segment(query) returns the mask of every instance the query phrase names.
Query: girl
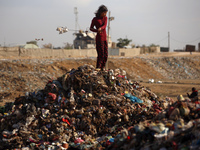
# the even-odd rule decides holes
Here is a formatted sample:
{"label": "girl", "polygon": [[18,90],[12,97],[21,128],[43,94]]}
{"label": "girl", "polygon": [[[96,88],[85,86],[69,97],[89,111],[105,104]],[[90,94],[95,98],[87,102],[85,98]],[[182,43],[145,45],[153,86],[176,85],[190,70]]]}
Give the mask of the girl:
{"label": "girl", "polygon": [[105,69],[105,65],[107,61],[108,53],[107,35],[106,34],[107,19],[106,15],[108,11],[107,7],[103,5],[101,5],[95,14],[96,14],[96,17],[94,17],[91,23],[90,30],[94,32],[97,32],[96,39],[96,43],[97,57],[97,61],[96,68],[101,68],[99,69],[103,70]]}

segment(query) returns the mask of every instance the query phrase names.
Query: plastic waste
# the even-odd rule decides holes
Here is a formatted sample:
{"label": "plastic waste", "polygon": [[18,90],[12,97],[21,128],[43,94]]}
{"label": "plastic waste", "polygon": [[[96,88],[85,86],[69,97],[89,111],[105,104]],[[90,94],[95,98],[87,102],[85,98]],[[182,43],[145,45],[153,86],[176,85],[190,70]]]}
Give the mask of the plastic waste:
{"label": "plastic waste", "polygon": [[[105,71],[101,71],[89,65],[84,65],[77,69],[73,69],[61,77],[56,80],[51,80],[46,84],[45,88],[36,92],[29,92],[23,96],[17,97],[14,103],[8,103],[0,109],[0,149],[20,149],[24,148],[35,149],[47,149],[51,150],[58,149],[81,149],[166,149],[180,149],[187,148],[194,149],[199,147],[200,127],[199,111],[200,107],[198,102],[187,101],[187,105],[182,101],[176,102],[169,98],[160,98],[150,90],[143,87],[137,82],[126,79],[126,74],[123,70],[119,69]],[[51,78],[48,75],[47,79]]]}
{"label": "plastic waste", "polygon": [[124,96],[125,97],[129,99],[134,103],[143,103],[143,100],[140,99],[136,97],[129,93],[125,93]]}

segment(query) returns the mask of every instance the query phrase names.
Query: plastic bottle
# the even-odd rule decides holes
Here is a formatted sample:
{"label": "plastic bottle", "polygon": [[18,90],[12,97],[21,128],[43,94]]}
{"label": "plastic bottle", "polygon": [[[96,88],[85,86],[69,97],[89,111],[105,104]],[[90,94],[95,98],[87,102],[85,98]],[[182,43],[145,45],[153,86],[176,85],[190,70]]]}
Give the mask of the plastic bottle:
{"label": "plastic bottle", "polygon": [[75,102],[74,96],[74,92],[73,88],[71,88],[70,97],[70,102],[73,103]]}

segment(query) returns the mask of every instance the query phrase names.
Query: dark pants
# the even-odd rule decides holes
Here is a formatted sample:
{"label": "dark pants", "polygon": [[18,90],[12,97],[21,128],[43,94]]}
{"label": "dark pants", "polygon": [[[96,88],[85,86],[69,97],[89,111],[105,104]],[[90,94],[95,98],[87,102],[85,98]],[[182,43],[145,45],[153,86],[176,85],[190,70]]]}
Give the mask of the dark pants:
{"label": "dark pants", "polygon": [[108,55],[108,46],[107,41],[96,41],[96,45],[97,55],[98,55],[97,57],[97,61],[96,68],[102,68],[100,69],[104,68],[107,61]]}

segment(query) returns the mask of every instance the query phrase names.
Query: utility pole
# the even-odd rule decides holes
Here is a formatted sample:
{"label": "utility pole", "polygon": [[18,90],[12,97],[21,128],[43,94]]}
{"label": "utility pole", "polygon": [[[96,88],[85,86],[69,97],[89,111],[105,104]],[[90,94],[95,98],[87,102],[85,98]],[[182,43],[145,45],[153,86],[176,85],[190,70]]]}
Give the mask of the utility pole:
{"label": "utility pole", "polygon": [[[114,20],[114,17],[110,17],[111,12],[109,10],[108,18],[108,22],[107,35],[107,43],[109,46],[110,37],[109,33],[110,29],[110,21]],[[107,59],[106,68],[107,70],[108,68],[108,61]]]}
{"label": "utility pole", "polygon": [[5,46],[5,42],[6,40],[4,36],[4,38],[4,48]]}
{"label": "utility pole", "polygon": [[75,33],[77,33],[77,29],[78,21],[78,14],[77,7],[74,7],[75,20]]}
{"label": "utility pole", "polygon": [[107,35],[108,38],[107,39],[108,44],[109,44],[109,40],[110,34],[109,36],[110,26],[110,21],[114,20],[114,17],[110,17],[111,12],[109,10],[108,22]]}
{"label": "utility pole", "polygon": [[168,47],[170,53],[170,32],[168,32]]}
{"label": "utility pole", "polygon": [[110,12],[109,10],[108,23],[107,36],[108,36],[107,41],[108,44],[109,42],[109,36],[110,24]]}

